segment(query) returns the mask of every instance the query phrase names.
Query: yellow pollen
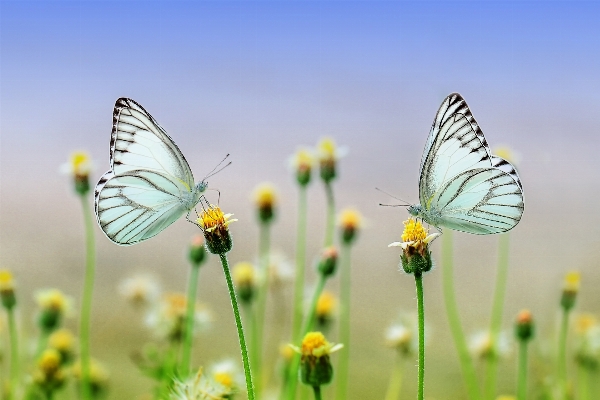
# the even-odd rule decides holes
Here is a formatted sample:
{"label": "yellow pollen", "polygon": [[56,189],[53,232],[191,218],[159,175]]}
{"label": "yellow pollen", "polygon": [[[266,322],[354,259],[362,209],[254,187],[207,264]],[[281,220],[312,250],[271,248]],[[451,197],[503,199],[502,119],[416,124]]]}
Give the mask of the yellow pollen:
{"label": "yellow pollen", "polygon": [[401,238],[403,242],[407,242],[420,241],[424,240],[427,236],[427,230],[423,226],[420,221],[411,218],[404,222],[405,227]]}
{"label": "yellow pollen", "polygon": [[170,316],[180,316],[185,315],[187,308],[187,300],[186,296],[180,293],[172,293],[165,295],[164,299],[166,307],[166,314]]}
{"label": "yellow pollen", "polygon": [[598,324],[598,321],[594,315],[585,313],[581,315],[576,319],[575,323],[576,331],[580,334],[585,334],[592,328]]}
{"label": "yellow pollen", "polygon": [[42,309],[64,311],[66,307],[66,299],[63,293],[56,289],[51,289],[39,295],[38,302]]}
{"label": "yellow pollen", "polygon": [[229,388],[232,388],[233,384],[233,378],[230,373],[224,372],[215,372],[213,376],[216,381]]}
{"label": "yellow pollen", "polygon": [[74,336],[69,330],[65,329],[59,329],[53,333],[49,338],[49,343],[50,347],[55,349],[59,351],[65,352],[69,351],[73,348],[74,340]]}
{"label": "yellow pollen", "polygon": [[308,332],[305,336],[302,342],[302,355],[312,355],[315,350],[321,349],[329,345],[324,336],[321,332]]}
{"label": "yellow pollen", "polygon": [[204,210],[198,220],[198,222],[203,229],[210,231],[221,225],[225,225],[226,227],[227,218],[218,206],[211,205],[208,209]]}
{"label": "yellow pollen", "polygon": [[314,163],[314,160],[312,155],[308,150],[304,149],[300,149],[295,155],[295,158],[294,163],[297,169],[308,170],[306,169],[311,169]]}
{"label": "yellow pollen", "polygon": [[316,312],[318,316],[326,316],[331,315],[337,304],[337,300],[335,296],[330,292],[324,291],[320,296],[318,300],[316,308]]}

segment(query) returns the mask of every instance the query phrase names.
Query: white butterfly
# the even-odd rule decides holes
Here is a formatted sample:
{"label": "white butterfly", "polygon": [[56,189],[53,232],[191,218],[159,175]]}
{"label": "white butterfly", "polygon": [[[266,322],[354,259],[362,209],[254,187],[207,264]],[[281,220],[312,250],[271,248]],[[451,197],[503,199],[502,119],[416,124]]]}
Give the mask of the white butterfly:
{"label": "white butterfly", "polygon": [[505,232],[513,228],[520,221],[524,208],[522,185],[515,169],[509,162],[497,156],[492,155],[482,132],[461,95],[453,92],[443,101],[437,113],[430,131],[421,161],[419,187],[420,204],[407,207],[409,213],[439,228],[443,227],[474,234],[492,234]]}
{"label": "white butterfly", "polygon": [[139,103],[127,98],[119,98],[116,102],[113,113],[113,124],[110,146],[110,170],[101,177],[95,188],[95,211],[99,225],[110,240],[119,245],[132,245],[155,236],[187,212],[188,216],[191,210],[196,206],[207,187],[207,182],[203,180],[196,184],[188,163],[178,147],[151,115]]}

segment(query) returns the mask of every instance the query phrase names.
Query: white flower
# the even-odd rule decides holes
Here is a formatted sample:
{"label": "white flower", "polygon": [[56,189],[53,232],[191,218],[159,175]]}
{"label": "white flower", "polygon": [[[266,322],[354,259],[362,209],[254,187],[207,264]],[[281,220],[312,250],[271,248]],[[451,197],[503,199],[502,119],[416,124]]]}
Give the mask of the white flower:
{"label": "white flower", "polygon": [[149,275],[139,275],[123,279],[119,285],[119,293],[129,302],[136,306],[155,304],[159,297],[161,292],[160,286],[156,279]]}
{"label": "white flower", "polygon": [[243,373],[238,364],[231,359],[225,359],[212,365],[209,370],[211,377],[217,382],[233,391],[240,387],[243,387],[245,383],[245,378]]}
{"label": "white flower", "polygon": [[510,352],[510,340],[508,334],[504,331],[499,333],[496,339],[495,354],[490,333],[491,332],[482,330],[471,335],[469,341],[469,348],[474,357],[480,359],[484,359],[495,356],[502,358],[506,358]]}
{"label": "white flower", "polygon": [[210,400],[227,399],[232,393],[231,389],[225,386],[209,377],[204,375],[201,367],[196,375],[184,381],[175,380],[172,390],[169,396],[169,400]]}

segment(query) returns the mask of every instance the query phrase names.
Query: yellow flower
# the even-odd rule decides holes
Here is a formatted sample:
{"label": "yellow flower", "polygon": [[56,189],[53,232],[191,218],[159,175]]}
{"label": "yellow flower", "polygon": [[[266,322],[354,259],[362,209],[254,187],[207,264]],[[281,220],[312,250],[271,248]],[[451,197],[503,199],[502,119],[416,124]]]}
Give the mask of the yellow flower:
{"label": "yellow flower", "polygon": [[203,211],[197,221],[199,227],[203,230],[208,250],[214,254],[223,254],[231,250],[233,244],[228,227],[232,222],[237,221],[237,219],[231,219],[232,214],[224,214],[219,207],[211,204],[208,208]]}
{"label": "yellow flower", "polygon": [[598,319],[592,314],[588,313],[582,313],[575,318],[575,329],[578,334],[583,335],[587,332],[592,328],[599,325]]}
{"label": "yellow flower", "polygon": [[296,173],[296,178],[298,182],[301,186],[307,185],[310,181],[312,169],[315,164],[315,158],[311,150],[306,148],[301,148],[290,158],[290,164],[292,168]]}
{"label": "yellow flower", "polygon": [[119,293],[123,296],[125,300],[129,302],[136,307],[154,304],[158,299],[160,295],[160,286],[154,277],[147,275],[136,275],[138,276],[129,277],[123,280],[119,285]]}
{"label": "yellow flower", "polygon": [[274,210],[277,202],[277,196],[276,191],[274,187],[271,183],[266,182],[258,185],[254,190],[253,197],[257,207],[259,220],[264,223],[271,222],[274,218],[275,214]]}
{"label": "yellow flower", "polygon": [[37,361],[36,368],[33,374],[33,380],[35,384],[41,387],[45,391],[50,393],[60,387],[64,382],[64,374],[61,368],[62,362],[60,353],[54,349],[46,349]]}
{"label": "yellow flower", "polygon": [[337,162],[345,153],[344,149],[339,149],[332,138],[324,137],[319,142],[317,146],[317,152],[319,160],[321,177],[325,183],[328,183],[336,177],[336,166]]}
{"label": "yellow flower", "polygon": [[516,319],[515,328],[515,332],[517,339],[524,341],[530,340],[534,334],[534,326],[532,313],[529,310],[525,309],[519,312]]}
{"label": "yellow flower", "polygon": [[350,208],[346,208],[340,213],[339,220],[339,224],[341,228],[342,237],[342,241],[347,244],[349,244],[356,238],[356,234],[363,224],[363,219],[361,214],[356,209]]}
{"label": "yellow flower", "polygon": [[69,296],[65,295],[62,291],[52,288],[38,291],[35,296],[37,302],[39,307],[43,311],[55,311],[63,315],[70,314],[73,310],[73,299]]}
{"label": "yellow flower", "polygon": [[574,292],[578,292],[579,290],[581,278],[580,273],[579,271],[571,271],[566,274],[564,284],[564,290],[567,291]]}
{"label": "yellow flower", "polygon": [[61,172],[71,176],[73,178],[76,192],[81,195],[84,195],[88,193],[90,189],[89,180],[89,176],[93,168],[93,164],[89,155],[89,154],[83,151],[77,151],[71,154],[69,162],[61,166]]}
{"label": "yellow flower", "polygon": [[310,332],[305,335],[300,348],[291,346],[295,351],[301,354],[300,371],[301,381],[310,386],[319,386],[330,383],[333,377],[333,369],[329,357],[330,354],[341,349],[344,345],[340,344],[332,344],[327,341],[321,332]]}
{"label": "yellow flower", "polygon": [[[95,395],[94,397],[98,396],[98,394],[104,391],[108,387],[109,373],[107,369],[101,363],[94,359],[90,359],[90,368],[89,375],[91,390]],[[78,380],[82,380],[81,362],[79,361],[73,365],[72,369],[72,373],[74,377]]]}
{"label": "yellow flower", "polygon": [[257,284],[256,268],[250,262],[242,262],[235,264],[232,270],[232,277],[238,297],[245,303],[249,303],[253,298],[256,290]]}
{"label": "yellow flower", "polygon": [[328,291],[323,291],[319,298],[317,302],[316,309],[316,317],[318,322],[322,325],[327,324],[332,318],[333,314],[334,314],[338,304],[338,301],[334,294]]}
{"label": "yellow flower", "polygon": [[71,331],[67,329],[63,328],[55,331],[51,334],[48,340],[49,347],[58,351],[61,355],[63,361],[67,361],[72,358],[74,352],[75,342],[75,338]]}
{"label": "yellow flower", "polygon": [[210,368],[210,372],[215,381],[221,384],[232,391],[234,391],[240,386],[244,384],[244,376],[242,375],[238,366],[233,360],[227,359],[214,364]]}
{"label": "yellow flower", "polygon": [[16,303],[16,299],[14,291],[15,288],[13,276],[11,272],[7,270],[0,270],[0,299],[4,307],[8,310],[12,309]]}
{"label": "yellow flower", "polygon": [[410,218],[404,222],[404,230],[401,238],[403,242],[394,242],[388,245],[388,247],[393,247],[397,246],[402,248],[403,252],[401,256],[401,264],[405,272],[410,273],[422,273],[430,270],[433,265],[431,258],[431,254],[428,247],[431,242],[441,234],[438,232],[431,234],[423,227],[421,221]]}
{"label": "yellow flower", "polygon": [[231,388],[226,386],[203,374],[202,368],[201,367],[195,376],[183,381],[176,379],[173,384],[173,387],[169,396],[169,400],[211,400],[228,399],[232,394]]}
{"label": "yellow flower", "polygon": [[57,350],[53,349],[46,349],[42,354],[37,364],[41,371],[46,375],[52,375],[57,372],[61,365],[61,355]]}

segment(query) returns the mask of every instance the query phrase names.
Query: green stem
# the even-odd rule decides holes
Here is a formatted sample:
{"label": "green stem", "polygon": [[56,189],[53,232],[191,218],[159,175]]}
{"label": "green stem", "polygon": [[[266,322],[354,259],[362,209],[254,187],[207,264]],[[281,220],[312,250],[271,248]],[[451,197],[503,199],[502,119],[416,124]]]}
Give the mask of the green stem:
{"label": "green stem", "polygon": [[36,358],[40,356],[46,347],[50,333],[46,330],[45,329],[40,332],[40,336],[39,336],[36,350],[35,355]]}
{"label": "green stem", "polygon": [[161,371],[160,380],[160,384],[158,390],[158,399],[166,398],[169,394],[169,388],[175,374],[175,369],[177,361],[177,355],[179,348],[179,341],[170,341],[166,353],[162,367]]}
{"label": "green stem", "polygon": [[94,284],[95,266],[95,246],[92,214],[87,196],[81,195],[85,226],[86,238],[86,267],[81,310],[80,333],[80,349],[82,380],[82,396],[84,400],[91,399],[90,372],[90,326],[92,297]]}
{"label": "green stem", "polygon": [[192,264],[190,273],[188,291],[186,317],[185,322],[186,326],[184,332],[184,338],[182,350],[181,373],[183,377],[187,377],[190,372],[191,355],[192,351],[193,334],[195,317],[195,309],[199,276],[200,265],[196,264]]}
{"label": "green stem", "polygon": [[497,343],[502,321],[503,310],[508,272],[509,250],[509,233],[500,235],[498,249],[498,258],[496,280],[490,325],[490,338],[492,346],[492,356],[487,359],[488,365],[486,372],[484,388],[484,399],[489,400],[494,400],[497,383],[497,370],[498,364]]}
{"label": "green stem", "polygon": [[590,372],[588,368],[583,367],[579,367],[579,384],[577,385],[578,391],[578,400],[590,400],[590,381],[589,376]]}
{"label": "green stem", "polygon": [[569,321],[569,309],[563,307],[563,311],[561,325],[559,336],[558,349],[558,373],[559,381],[561,388],[563,398],[566,398],[567,382],[567,364],[566,351],[567,337]]}
{"label": "green stem", "polygon": [[299,340],[303,314],[303,300],[305,280],[305,267],[306,245],[307,217],[307,193],[306,186],[300,186],[299,192],[298,209],[298,222],[297,233],[296,256],[296,267],[294,293],[294,298],[292,330],[292,337],[295,342]]}
{"label": "green stem", "polygon": [[256,392],[260,394],[261,392],[263,376],[262,365],[262,358],[263,342],[265,322],[266,306],[269,289],[269,260],[270,238],[270,222],[260,222],[259,249],[259,278],[260,286],[258,292],[258,296],[256,304],[255,318],[256,326],[256,336],[253,340],[253,344],[252,353],[253,357],[252,362],[254,366],[254,375],[256,379]]}
{"label": "green stem", "polygon": [[402,383],[404,361],[404,357],[400,351],[398,351],[393,371],[390,380],[386,394],[385,400],[398,400],[401,391]]}
{"label": "green stem", "polygon": [[[326,283],[327,277],[321,274],[318,282],[312,297],[308,315],[305,319],[301,332],[302,332],[300,341],[312,328],[316,313],[316,305]],[[289,400],[295,399],[297,383],[298,381],[298,374],[300,362],[300,354],[295,354],[291,364],[288,382],[288,389],[286,398]]]}
{"label": "green stem", "polygon": [[418,376],[418,400],[424,400],[424,374],[425,370],[424,365],[425,360],[424,339],[425,334],[424,323],[424,302],[423,289],[422,274],[416,271],[415,275],[418,309],[419,340],[419,353]]}
{"label": "green stem", "polygon": [[528,342],[525,340],[521,340],[519,344],[519,364],[518,377],[517,396],[517,400],[526,400],[527,396],[527,383],[528,361],[528,357],[527,353],[528,349]]}
{"label": "green stem", "polygon": [[314,393],[315,399],[316,400],[322,400],[321,389],[321,387],[319,386],[313,386]]}
{"label": "green stem", "polygon": [[335,219],[335,210],[334,195],[332,186],[330,182],[325,184],[327,204],[326,230],[324,246],[325,248],[329,247],[333,245],[333,239]]}
{"label": "green stem", "polygon": [[340,353],[338,363],[338,384],[336,387],[336,400],[346,400],[347,396],[349,369],[350,343],[350,313],[351,291],[351,244],[343,244],[341,248],[340,261],[340,270],[341,306],[339,333],[339,340],[344,346],[344,351]]}
{"label": "green stem", "polygon": [[17,390],[18,383],[19,365],[18,334],[16,325],[14,307],[10,307],[7,311],[9,329],[10,341],[10,384],[9,399],[15,398]]}
{"label": "green stem", "polygon": [[233,310],[239,341],[244,369],[248,400],[255,400],[255,395],[247,348],[244,332],[240,315],[239,308],[233,284],[230,272],[229,265],[226,254],[225,253],[219,254],[227,283]]}
{"label": "green stem", "polygon": [[475,369],[471,358],[469,354],[468,349],[462,328],[459,315],[454,292],[453,273],[452,236],[451,231],[447,230],[442,236],[442,277],[443,283],[444,301],[451,332],[458,352],[460,364],[468,395],[468,400],[475,400],[480,398]]}

